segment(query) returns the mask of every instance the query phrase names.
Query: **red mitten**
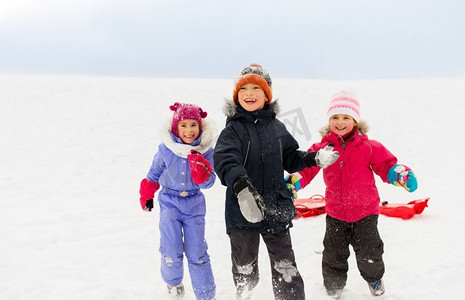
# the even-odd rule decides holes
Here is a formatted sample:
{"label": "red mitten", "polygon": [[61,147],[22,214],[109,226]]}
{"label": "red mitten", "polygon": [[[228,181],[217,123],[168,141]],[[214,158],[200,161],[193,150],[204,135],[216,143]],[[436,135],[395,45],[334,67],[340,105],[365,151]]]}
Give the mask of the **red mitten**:
{"label": "red mitten", "polygon": [[208,160],[203,157],[200,153],[194,150],[191,150],[191,154],[190,154],[186,157],[189,159],[191,171],[191,175],[194,183],[196,184],[200,184],[204,182],[209,178],[212,171],[212,168]]}
{"label": "red mitten", "polygon": [[150,179],[145,178],[141,181],[140,188],[140,203],[143,210],[147,211],[151,211],[153,207],[153,200],[155,192],[159,189],[160,186],[159,183],[148,180]]}

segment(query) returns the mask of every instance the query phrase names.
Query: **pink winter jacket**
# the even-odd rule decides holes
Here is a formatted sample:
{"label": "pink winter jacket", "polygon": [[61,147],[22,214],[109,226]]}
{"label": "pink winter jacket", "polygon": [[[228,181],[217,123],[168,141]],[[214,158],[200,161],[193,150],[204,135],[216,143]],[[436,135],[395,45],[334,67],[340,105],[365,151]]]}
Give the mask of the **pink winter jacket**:
{"label": "pink winter jacket", "polygon": [[[397,163],[397,158],[380,143],[374,140],[369,140],[367,135],[363,135],[358,131],[344,143],[342,137],[332,132],[322,138],[321,142],[313,144],[308,151],[317,151],[331,143],[335,145],[334,150],[340,153],[339,159],[332,165],[323,170],[323,176],[326,187],[325,195],[326,203],[326,212],[330,216],[346,222],[355,222],[367,216],[374,214],[379,214],[379,205],[380,199],[375,183],[374,172],[385,182],[388,182],[387,175],[390,168]],[[311,167],[299,172],[302,176],[301,183],[301,188],[305,187],[316,176],[321,167]]]}

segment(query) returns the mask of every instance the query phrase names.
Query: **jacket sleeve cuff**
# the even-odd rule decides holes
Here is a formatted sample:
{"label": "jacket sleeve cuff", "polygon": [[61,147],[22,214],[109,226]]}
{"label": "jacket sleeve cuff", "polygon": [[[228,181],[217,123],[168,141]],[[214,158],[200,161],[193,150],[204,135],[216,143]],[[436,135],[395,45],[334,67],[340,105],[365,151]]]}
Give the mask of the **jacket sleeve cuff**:
{"label": "jacket sleeve cuff", "polygon": [[308,151],[305,156],[304,155],[306,167],[312,167],[317,166],[316,157],[317,152],[313,151]]}
{"label": "jacket sleeve cuff", "polygon": [[249,186],[249,182],[250,182],[247,176],[240,176],[236,181],[233,186],[234,193],[237,195],[238,195],[240,191],[241,191],[248,186]]}

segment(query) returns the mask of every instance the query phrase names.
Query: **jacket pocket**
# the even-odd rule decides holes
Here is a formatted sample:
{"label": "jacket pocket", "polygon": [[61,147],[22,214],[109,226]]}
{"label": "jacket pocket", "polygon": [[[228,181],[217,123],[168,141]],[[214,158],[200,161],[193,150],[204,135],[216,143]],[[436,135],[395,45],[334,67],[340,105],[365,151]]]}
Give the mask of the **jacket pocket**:
{"label": "jacket pocket", "polygon": [[266,201],[267,208],[266,209],[265,218],[271,223],[290,223],[296,216],[296,211],[292,199],[292,192],[287,189],[282,189],[277,192],[276,191],[269,201]]}
{"label": "jacket pocket", "polygon": [[291,191],[288,189],[286,188],[279,191],[279,192],[281,200],[287,200],[287,199],[291,201],[292,202],[293,195]]}

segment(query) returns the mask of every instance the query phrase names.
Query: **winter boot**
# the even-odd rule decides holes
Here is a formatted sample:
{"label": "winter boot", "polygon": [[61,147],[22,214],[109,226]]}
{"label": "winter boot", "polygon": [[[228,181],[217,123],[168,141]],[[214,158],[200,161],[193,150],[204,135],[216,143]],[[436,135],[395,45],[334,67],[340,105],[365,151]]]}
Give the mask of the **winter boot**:
{"label": "winter boot", "polygon": [[328,296],[334,299],[339,299],[342,293],[343,289],[328,290],[328,288],[326,291]]}
{"label": "winter boot", "polygon": [[385,290],[383,281],[384,280],[380,279],[376,281],[368,284],[371,294],[375,296],[379,296],[383,294],[384,294]]}
{"label": "winter boot", "polygon": [[176,286],[172,286],[168,285],[167,288],[168,288],[168,292],[172,297],[179,298],[183,297],[185,293],[184,287],[183,283],[180,283],[180,284]]}
{"label": "winter boot", "polygon": [[251,300],[252,292],[251,290],[245,289],[239,289],[241,290],[237,290],[236,295],[236,300]]}

